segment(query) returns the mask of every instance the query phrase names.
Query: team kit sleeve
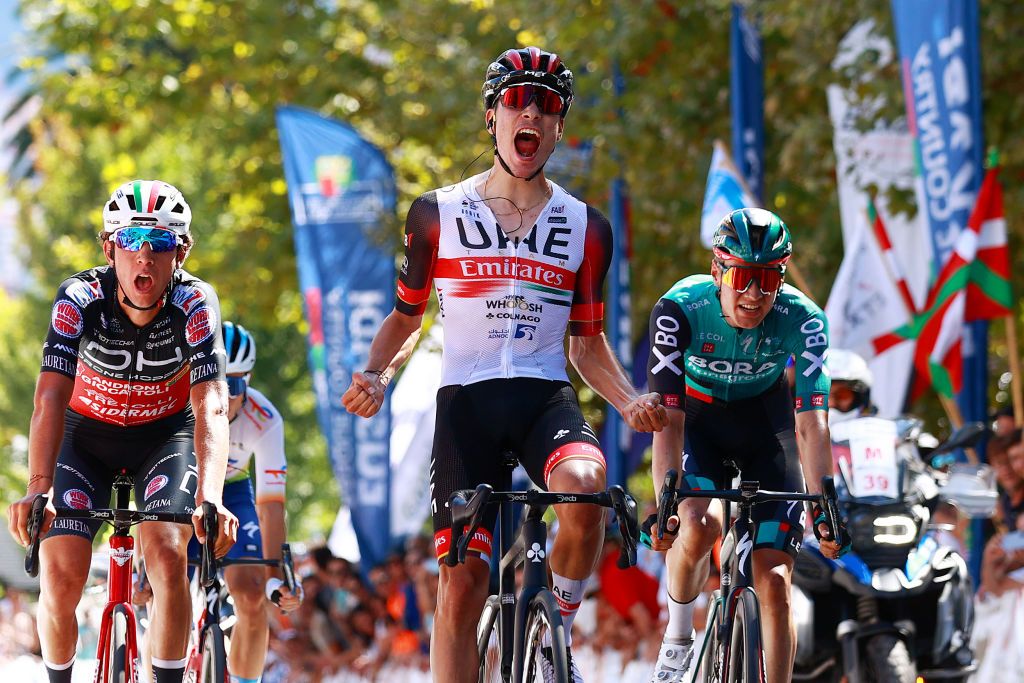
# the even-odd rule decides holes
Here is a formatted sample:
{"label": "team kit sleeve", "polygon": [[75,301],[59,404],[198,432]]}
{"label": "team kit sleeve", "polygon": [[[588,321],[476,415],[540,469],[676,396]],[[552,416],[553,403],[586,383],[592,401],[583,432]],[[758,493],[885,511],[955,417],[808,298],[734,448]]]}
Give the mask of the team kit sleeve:
{"label": "team kit sleeve", "polygon": [[202,303],[189,313],[185,327],[188,358],[191,370],[190,375],[190,386],[195,386],[204,382],[217,380],[226,381],[226,355],[221,332],[221,321],[219,300],[213,288],[205,282],[195,282],[190,285],[201,289],[204,295]]}
{"label": "team kit sleeve", "polygon": [[284,443],[284,424],[279,412],[274,408],[274,417],[255,445],[253,451],[256,470],[255,483],[255,499],[257,504],[267,502],[284,502],[286,498],[286,475],[287,467]]}
{"label": "team kit sleeve", "polygon": [[41,372],[57,372],[72,379],[76,377],[80,342],[85,326],[85,313],[81,305],[69,295],[68,288],[82,288],[82,281],[73,277],[64,281],[58,289],[51,312],[51,320],[43,347],[43,354],[41,364]]}
{"label": "team kit sleeve", "polygon": [[825,369],[825,361],[829,347],[827,318],[820,309],[816,309],[801,323],[798,334],[794,337],[797,342],[792,350],[795,362],[795,394],[794,407],[797,413],[809,410],[827,410],[831,380]]}
{"label": "team kit sleeve", "polygon": [[574,292],[570,314],[569,331],[571,336],[594,336],[603,332],[603,288],[605,279],[610,266],[613,246],[612,229],[606,217],[597,210],[587,206],[588,217],[584,243],[584,253],[582,262],[577,272]]}
{"label": "team kit sleeve", "polygon": [[437,259],[440,230],[440,214],[435,192],[429,192],[416,199],[411,206],[407,216],[404,240],[404,258],[397,283],[397,292],[395,308],[398,312],[411,316],[422,315],[426,308],[432,285],[434,267]]}
{"label": "team kit sleeve", "polygon": [[685,394],[685,377],[684,370],[685,354],[691,338],[691,328],[688,319],[678,303],[669,299],[661,298],[655,305],[651,312],[649,326],[649,335],[651,342],[651,353],[648,359],[647,374],[649,391],[656,392],[662,395],[664,406],[671,408],[682,408]]}

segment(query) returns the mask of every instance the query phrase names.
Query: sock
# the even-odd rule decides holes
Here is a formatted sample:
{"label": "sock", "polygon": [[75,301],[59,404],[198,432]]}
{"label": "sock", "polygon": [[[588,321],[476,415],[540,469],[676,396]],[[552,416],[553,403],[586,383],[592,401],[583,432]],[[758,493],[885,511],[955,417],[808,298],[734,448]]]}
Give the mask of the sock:
{"label": "sock", "polygon": [[665,643],[680,644],[685,640],[691,639],[693,631],[693,615],[696,599],[684,603],[677,601],[668,593],[668,606],[669,618],[664,638]]}
{"label": "sock", "polygon": [[245,678],[238,676],[233,675],[229,675],[229,683],[260,683],[260,678]]}
{"label": "sock", "polygon": [[72,657],[69,661],[63,664],[54,664],[43,660],[46,670],[49,683],[72,683],[72,668],[76,657]]}
{"label": "sock", "polygon": [[153,675],[153,683],[182,683],[187,657],[177,660],[164,660],[154,657],[151,660]]}
{"label": "sock", "polygon": [[564,626],[566,644],[571,646],[571,628],[584,596],[585,587],[588,582],[587,578],[577,580],[564,577],[552,572],[552,582],[551,589],[555,597],[561,613]]}

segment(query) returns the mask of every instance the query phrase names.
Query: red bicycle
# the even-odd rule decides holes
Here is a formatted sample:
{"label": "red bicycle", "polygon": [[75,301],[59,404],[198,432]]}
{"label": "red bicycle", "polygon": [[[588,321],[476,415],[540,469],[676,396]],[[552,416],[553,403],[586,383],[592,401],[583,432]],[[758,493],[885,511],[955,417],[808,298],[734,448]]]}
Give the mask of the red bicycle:
{"label": "red bicycle", "polygon": [[[129,532],[131,527],[142,522],[156,521],[192,525],[192,515],[188,513],[144,512],[128,509],[130,494],[134,482],[127,470],[122,470],[113,481],[115,507],[110,509],[83,509],[57,508],[57,517],[87,520],[100,520],[111,524],[115,529],[109,540],[108,600],[102,614],[97,651],[98,662],[94,678],[94,683],[138,683],[138,656],[136,622],[131,602],[134,540]],[[38,576],[38,554],[40,533],[47,496],[39,495],[34,499],[28,529],[30,541],[25,560],[25,570],[32,577]],[[212,555],[212,545],[203,545],[203,555]]]}

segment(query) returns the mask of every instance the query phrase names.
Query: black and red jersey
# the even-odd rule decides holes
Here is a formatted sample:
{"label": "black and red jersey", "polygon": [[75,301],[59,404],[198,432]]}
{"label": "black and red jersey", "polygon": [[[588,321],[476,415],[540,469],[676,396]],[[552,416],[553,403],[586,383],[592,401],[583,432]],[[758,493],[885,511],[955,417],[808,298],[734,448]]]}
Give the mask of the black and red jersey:
{"label": "black and red jersey", "polygon": [[202,382],[225,379],[226,360],[220,328],[219,302],[214,291],[208,284],[181,270],[175,272],[171,293],[154,319],[144,327],[136,327],[124,313],[116,300],[116,277],[112,268],[104,266],[84,271],[69,278],[62,283],[55,298],[40,371],[61,373],[75,380],[69,408],[82,416],[121,426],[147,424],[191,409],[189,398],[191,387]]}

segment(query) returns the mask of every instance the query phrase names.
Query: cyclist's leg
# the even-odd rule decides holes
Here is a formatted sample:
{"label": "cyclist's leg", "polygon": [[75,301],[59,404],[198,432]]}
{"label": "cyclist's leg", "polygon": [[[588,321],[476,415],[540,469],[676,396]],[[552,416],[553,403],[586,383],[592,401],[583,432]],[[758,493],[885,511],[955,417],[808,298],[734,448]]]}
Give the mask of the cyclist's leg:
{"label": "cyclist's leg", "polygon": [[[140,525],[139,535],[148,576],[153,592],[149,637],[150,655],[156,683],[179,682],[184,671],[191,615],[191,605],[187,576],[187,546],[193,530],[185,525],[155,522],[147,522]],[[135,472],[137,505],[150,512],[190,512],[194,511],[197,476],[191,426],[186,425],[165,440]]]}
{"label": "cyclist's leg", "polygon": [[[42,653],[51,681],[70,681],[78,634],[76,610],[88,576],[92,552],[92,542],[102,523],[58,518],[40,545],[40,592],[37,621]],[[104,508],[110,497],[111,478],[102,465],[90,456],[73,447],[75,430],[70,418],[58,458],[53,485],[55,508]]]}
{"label": "cyclist's leg", "polygon": [[[491,416],[478,415],[474,402],[488,399],[487,391],[471,391],[471,387],[447,386],[438,390],[436,421],[431,465],[432,515],[435,532],[435,551],[440,563],[451,549],[451,517],[447,499],[453,491],[475,487],[478,483],[489,483],[501,489],[509,485],[507,474],[501,466],[499,445],[486,432],[487,426],[503,416],[498,412]],[[435,682],[471,682],[478,680],[475,640],[477,623],[489,591],[489,558],[492,552],[492,530],[496,514],[493,507],[470,543],[466,563],[450,567],[441,563],[430,655],[431,672]]]}
{"label": "cyclist's leg", "polygon": [[[266,610],[267,602],[265,596],[266,569],[261,566],[236,565],[225,568],[224,574],[228,589],[233,599],[237,622],[233,628],[229,655],[228,668],[231,675],[243,680],[257,680],[262,675],[268,648],[269,628]],[[262,540],[250,479],[226,484],[223,496],[224,504],[239,520],[238,539],[226,557],[262,557]]]}
{"label": "cyclist's leg", "polygon": [[[568,384],[548,383],[542,410],[531,425],[522,449],[521,461],[533,480],[548,490],[581,493],[596,493],[606,489],[606,471],[605,460],[596,436],[583,417],[574,389]],[[562,614],[567,644],[571,644],[571,626],[584,595],[587,581],[594,570],[602,548],[604,535],[604,509],[598,506],[569,504],[554,507],[559,523],[550,558],[553,591]]]}
{"label": "cyclist's leg", "polygon": [[[761,625],[765,654],[765,664],[768,683],[790,680],[796,649],[796,628],[791,609],[791,589],[794,559],[800,548],[803,537],[803,502],[792,501],[757,505],[752,514],[756,529],[753,557],[754,585],[761,608]],[[751,427],[757,431],[758,445],[749,449],[750,457],[740,464],[745,478],[759,481],[762,488],[770,490],[803,491],[804,483],[796,444],[794,415],[788,397],[788,387],[780,384],[761,397],[762,410],[751,409],[748,414]]]}

